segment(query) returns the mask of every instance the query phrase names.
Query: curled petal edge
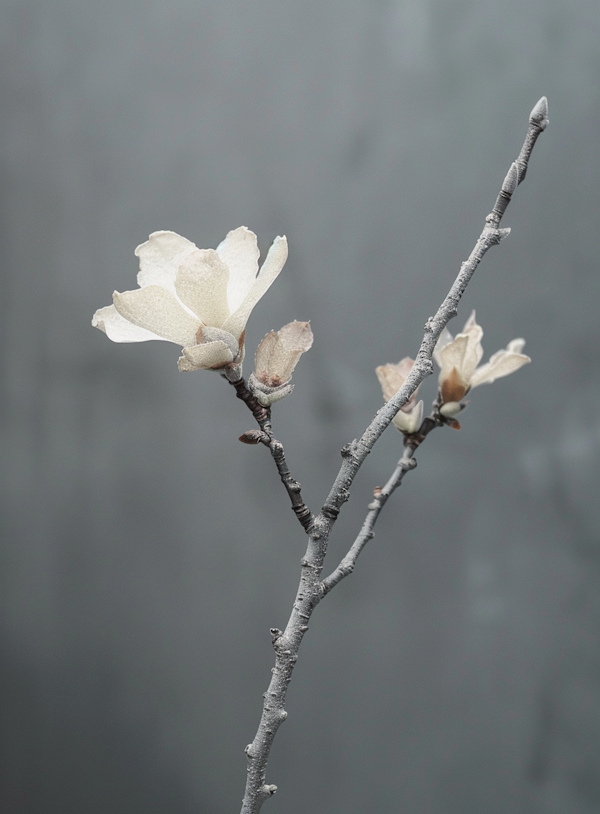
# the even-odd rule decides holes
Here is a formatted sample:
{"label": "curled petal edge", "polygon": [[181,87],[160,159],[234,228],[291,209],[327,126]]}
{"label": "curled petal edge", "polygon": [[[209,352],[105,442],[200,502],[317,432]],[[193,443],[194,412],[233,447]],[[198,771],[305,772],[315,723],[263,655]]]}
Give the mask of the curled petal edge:
{"label": "curled petal edge", "polygon": [[213,341],[183,348],[183,356],[179,358],[178,366],[180,371],[188,372],[200,369],[221,369],[232,363],[234,358],[231,350],[228,344],[220,340]]}

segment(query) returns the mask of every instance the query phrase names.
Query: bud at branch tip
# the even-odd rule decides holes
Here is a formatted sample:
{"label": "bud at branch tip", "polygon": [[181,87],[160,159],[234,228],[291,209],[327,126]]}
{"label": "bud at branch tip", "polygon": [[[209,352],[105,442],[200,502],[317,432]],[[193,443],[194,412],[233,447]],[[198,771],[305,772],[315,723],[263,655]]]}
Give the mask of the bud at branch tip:
{"label": "bud at branch tip", "polygon": [[547,99],[544,95],[534,107],[530,115],[529,123],[537,125],[542,131],[546,128],[549,122],[548,117],[548,103]]}

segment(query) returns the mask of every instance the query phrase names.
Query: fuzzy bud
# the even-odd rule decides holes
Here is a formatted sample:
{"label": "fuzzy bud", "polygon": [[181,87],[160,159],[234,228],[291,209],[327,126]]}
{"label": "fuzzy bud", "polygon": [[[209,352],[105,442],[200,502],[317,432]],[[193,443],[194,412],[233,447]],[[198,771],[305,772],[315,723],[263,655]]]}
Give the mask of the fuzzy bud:
{"label": "fuzzy bud", "polygon": [[266,407],[290,394],[294,388],[290,383],[292,374],[302,354],[312,347],[313,337],[309,322],[294,321],[284,326],[278,331],[272,331],[264,337],[257,349],[255,359],[255,369],[249,378],[248,384],[250,389],[260,403]]}

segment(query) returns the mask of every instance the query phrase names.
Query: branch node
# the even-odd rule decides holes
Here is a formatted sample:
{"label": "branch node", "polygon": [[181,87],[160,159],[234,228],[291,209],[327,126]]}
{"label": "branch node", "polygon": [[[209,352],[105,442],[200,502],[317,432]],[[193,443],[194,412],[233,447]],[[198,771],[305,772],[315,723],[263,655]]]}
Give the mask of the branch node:
{"label": "branch node", "polygon": [[270,445],[273,452],[277,456],[282,456],[284,453],[284,448],[281,442],[277,440],[272,438],[270,441]]}
{"label": "branch node", "polygon": [[424,377],[431,375],[434,371],[434,366],[432,361],[428,358],[421,355],[419,359],[419,353],[417,356],[417,361],[415,362],[415,366],[418,365],[418,369],[422,372]]}
{"label": "branch node", "polygon": [[278,653],[280,650],[283,634],[282,631],[276,628],[271,628],[270,630],[272,641],[272,646]]}
{"label": "branch node", "polygon": [[335,521],[339,515],[340,509],[334,506],[326,505],[322,508],[321,512],[324,516],[333,521]]}

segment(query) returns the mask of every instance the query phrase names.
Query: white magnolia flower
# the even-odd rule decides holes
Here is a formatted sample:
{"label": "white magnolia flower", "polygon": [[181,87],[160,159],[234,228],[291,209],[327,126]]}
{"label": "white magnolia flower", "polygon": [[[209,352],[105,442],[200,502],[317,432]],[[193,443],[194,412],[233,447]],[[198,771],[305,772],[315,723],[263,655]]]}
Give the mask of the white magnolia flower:
{"label": "white magnolia flower", "polygon": [[[409,357],[405,357],[397,364],[390,363],[377,367],[375,372],[381,385],[384,399],[387,402],[396,394],[403,384],[414,364],[414,360]],[[400,410],[392,420],[394,425],[405,434],[413,434],[419,429],[423,421],[424,401],[415,402],[420,384],[414,392],[409,400]]]}
{"label": "white magnolia flower", "polygon": [[254,307],[278,275],[286,262],[288,251],[286,237],[276,237],[259,272],[256,235],[244,226],[231,231],[216,249],[200,250],[190,241],[173,232],[157,231],[134,251],[141,261],[137,279],[140,289],[113,294],[113,304],[96,311],[91,324],[103,331],[115,342],[138,342],[152,340],[166,340],[182,346],[184,355],[179,359],[179,370],[221,369],[233,363],[241,364],[246,323]]}
{"label": "white magnolia flower", "polygon": [[262,405],[266,407],[290,394],[295,386],[288,384],[301,355],[313,345],[313,335],[309,322],[294,321],[284,326],[278,332],[272,331],[263,338],[256,351],[254,372],[249,376],[249,387]]}
{"label": "white magnolia flower", "polygon": [[454,338],[445,327],[434,349],[434,358],[440,367],[439,384],[442,401],[441,414],[447,417],[455,416],[462,408],[460,402],[471,388],[487,383],[491,383],[498,378],[508,375],[532,360],[522,353],[526,341],[520,338],[512,340],[506,348],[495,353],[486,364],[478,367],[483,355],[481,340],[483,333],[482,328],[478,325],[473,311],[462,331]]}

